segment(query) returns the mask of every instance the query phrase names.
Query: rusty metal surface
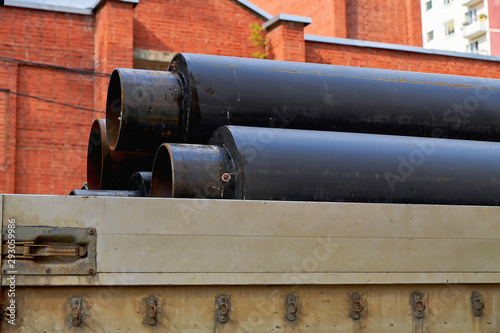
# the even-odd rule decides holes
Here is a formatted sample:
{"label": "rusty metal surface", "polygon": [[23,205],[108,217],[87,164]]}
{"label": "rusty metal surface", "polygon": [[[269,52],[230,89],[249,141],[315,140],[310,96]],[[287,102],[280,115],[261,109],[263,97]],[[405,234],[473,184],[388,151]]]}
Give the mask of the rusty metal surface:
{"label": "rusty metal surface", "polygon": [[[9,244],[3,242],[2,261],[2,274],[7,275],[13,274],[18,275],[93,275],[96,271],[96,230],[91,228],[49,227],[38,226],[34,227],[22,226],[15,226],[15,243]],[[4,226],[2,230],[2,238],[5,240],[9,239],[8,227]],[[7,258],[8,250],[12,248],[16,251],[13,257]]]}
{"label": "rusty metal surface", "polygon": [[[452,284],[430,285],[400,285],[394,284],[378,286],[369,284],[361,286],[346,285],[332,286],[237,286],[121,287],[117,286],[99,287],[56,287],[18,288],[16,293],[17,315],[15,328],[3,318],[1,332],[75,332],[75,324],[79,324],[78,332],[284,332],[406,332],[480,333],[497,332],[500,328],[500,318],[497,310],[500,306],[500,285],[470,285]],[[425,295],[425,316],[416,319],[412,314],[411,297],[418,291]],[[481,293],[484,305],[481,316],[475,316],[471,307],[470,299],[473,292]],[[352,298],[354,294],[362,295],[363,309],[360,317],[352,318]],[[219,316],[221,308],[231,315],[221,321]],[[286,319],[289,313],[294,313],[293,320]],[[5,297],[6,288],[1,290]],[[230,305],[230,311],[223,304]]]}

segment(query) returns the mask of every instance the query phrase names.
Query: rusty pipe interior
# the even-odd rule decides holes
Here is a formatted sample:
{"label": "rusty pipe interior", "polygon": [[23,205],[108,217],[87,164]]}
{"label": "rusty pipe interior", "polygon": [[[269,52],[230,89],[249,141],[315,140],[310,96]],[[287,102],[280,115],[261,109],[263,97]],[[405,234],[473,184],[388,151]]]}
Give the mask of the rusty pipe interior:
{"label": "rusty pipe interior", "polygon": [[87,184],[89,190],[126,190],[128,182],[132,174],[138,170],[151,170],[153,155],[148,152],[142,151],[112,151],[109,147],[106,134],[106,126],[107,120],[101,119],[96,119],[92,125],[89,140],[87,156]]}

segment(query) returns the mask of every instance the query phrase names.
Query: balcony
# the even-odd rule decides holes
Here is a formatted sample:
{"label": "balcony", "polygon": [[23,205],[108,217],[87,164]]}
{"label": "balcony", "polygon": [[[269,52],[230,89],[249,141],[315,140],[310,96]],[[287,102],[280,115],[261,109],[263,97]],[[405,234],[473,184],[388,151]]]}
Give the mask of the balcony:
{"label": "balcony", "polygon": [[484,1],[485,0],[463,0],[462,5],[465,6],[471,7],[476,5]]}
{"label": "balcony", "polygon": [[485,20],[477,20],[475,21],[463,26],[463,37],[466,38],[471,39],[476,38],[486,33],[488,28],[487,21]]}

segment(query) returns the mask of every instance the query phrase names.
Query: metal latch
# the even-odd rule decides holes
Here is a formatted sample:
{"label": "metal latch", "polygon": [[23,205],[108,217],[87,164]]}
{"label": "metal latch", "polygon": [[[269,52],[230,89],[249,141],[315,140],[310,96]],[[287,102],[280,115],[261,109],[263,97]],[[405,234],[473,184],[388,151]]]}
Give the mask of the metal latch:
{"label": "metal latch", "polygon": [[9,253],[9,249],[13,250],[13,255],[15,259],[24,260],[34,260],[35,258],[46,257],[76,257],[74,258],[84,257],[87,253],[87,249],[83,246],[59,245],[35,244],[35,241],[18,241],[13,243],[14,246],[9,248],[7,243],[2,244],[2,253],[7,254]]}
{"label": "metal latch", "polygon": [[417,319],[422,319],[424,316],[426,307],[423,292],[419,291],[414,291],[411,296],[410,299],[410,304],[412,308],[413,316]]}
{"label": "metal latch", "polygon": [[83,299],[80,297],[75,297],[71,299],[71,324],[76,327],[80,326],[82,324],[83,310]]}
{"label": "metal latch", "polygon": [[65,275],[96,274],[96,231],[92,228],[85,228],[26,226],[17,226],[14,231],[4,227],[2,237],[2,273],[7,274],[25,274],[34,275],[38,274]]}
{"label": "metal latch", "polygon": [[228,322],[230,320],[231,302],[230,297],[224,294],[217,297],[216,296],[215,305],[215,316],[217,321],[223,324]]}
{"label": "metal latch", "polygon": [[483,315],[484,305],[485,307],[484,302],[482,297],[480,293],[476,291],[473,291],[471,295],[471,302],[474,316],[479,317]]}
{"label": "metal latch", "polygon": [[298,313],[298,300],[296,295],[292,293],[288,294],[285,298],[285,303],[286,309],[285,318],[289,321],[294,321],[297,319]]}
{"label": "metal latch", "polygon": [[351,306],[350,317],[354,320],[358,320],[361,318],[363,310],[364,310],[362,294],[355,292],[350,295]]}
{"label": "metal latch", "polygon": [[146,323],[151,326],[152,326],[156,325],[157,319],[157,306],[158,302],[155,296],[152,295],[146,299]]}

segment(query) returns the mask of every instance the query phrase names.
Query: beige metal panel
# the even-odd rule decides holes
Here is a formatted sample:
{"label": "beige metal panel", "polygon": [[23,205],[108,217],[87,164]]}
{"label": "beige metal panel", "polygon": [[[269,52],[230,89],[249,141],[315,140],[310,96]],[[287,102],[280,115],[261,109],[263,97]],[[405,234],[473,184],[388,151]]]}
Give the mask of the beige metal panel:
{"label": "beige metal panel", "polygon": [[[444,333],[477,332],[497,332],[500,328],[500,320],[497,310],[500,306],[500,285],[480,286],[460,285],[344,286],[255,286],[127,287],[57,288],[53,287],[19,288],[16,298],[18,309],[15,328],[2,320],[2,332],[203,332],[366,332],[440,332]],[[217,321],[215,301],[219,295],[229,295],[231,306],[227,323]],[[72,317],[71,300],[74,296],[83,299],[83,310],[80,327],[73,327],[71,323]],[[422,291],[425,308],[421,319],[414,318],[410,298],[414,291]],[[298,310],[294,321],[285,320],[287,309],[285,299],[292,292],[297,298]],[[481,294],[484,308],[480,317],[474,316],[470,299],[472,291],[477,291]],[[154,326],[148,326],[146,300],[150,295],[156,298],[156,322]],[[352,320],[351,293],[360,293],[362,309],[359,320]]]}
{"label": "beige metal panel", "polygon": [[[55,284],[104,284],[101,273],[140,273],[141,278],[132,284],[166,283],[185,284],[210,284],[202,279],[221,273],[217,279],[235,284],[258,283],[297,283],[293,278],[285,279],[276,276],[301,274],[301,283],[344,283],[347,276],[356,277],[350,283],[364,283],[372,278],[380,283],[397,283],[458,281],[462,283],[495,282],[500,270],[500,262],[495,255],[499,253],[500,239],[499,207],[486,207],[328,203],[244,201],[134,198],[84,198],[58,196],[3,195],[3,225],[10,218],[16,218],[17,225],[38,225],[97,228],[97,275],[77,279],[71,276],[35,277],[19,276],[19,284],[36,285],[44,281]],[[149,278],[163,272],[169,273],[169,280]]]}
{"label": "beige metal panel", "polygon": [[340,237],[371,237],[458,238],[500,238],[500,223],[496,220],[500,213],[500,207],[447,206],[345,203],[215,200],[136,198],[116,198],[24,195],[4,195],[4,219],[14,217],[24,225],[41,225],[87,227],[97,227],[99,234],[149,234],[154,235],[163,234],[242,235],[293,236],[317,236],[334,235]]}
{"label": "beige metal panel", "polygon": [[106,203],[105,200],[96,200],[93,198],[66,196],[30,195],[3,195],[4,209],[2,214],[4,223],[9,218],[15,218],[18,225],[34,226],[38,225],[45,226],[68,227],[85,227],[102,225],[103,212]]}
{"label": "beige metal panel", "polygon": [[269,272],[438,272],[500,272],[500,261],[498,257],[500,250],[500,240],[488,239],[434,239],[378,238],[297,237],[232,236],[124,235],[101,235],[98,239],[98,272]]}

